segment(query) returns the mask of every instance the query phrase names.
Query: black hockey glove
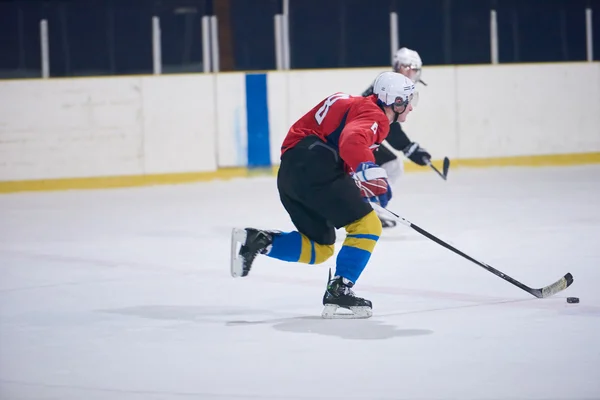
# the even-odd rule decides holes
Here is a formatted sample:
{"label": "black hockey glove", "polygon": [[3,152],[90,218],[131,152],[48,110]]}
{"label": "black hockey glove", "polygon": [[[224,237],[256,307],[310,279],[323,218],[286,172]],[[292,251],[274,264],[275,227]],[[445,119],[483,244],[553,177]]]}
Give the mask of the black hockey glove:
{"label": "black hockey glove", "polygon": [[427,165],[427,161],[431,160],[431,155],[423,148],[420,147],[418,143],[413,142],[403,150],[404,155],[408,158],[413,162],[419,165],[423,166]]}

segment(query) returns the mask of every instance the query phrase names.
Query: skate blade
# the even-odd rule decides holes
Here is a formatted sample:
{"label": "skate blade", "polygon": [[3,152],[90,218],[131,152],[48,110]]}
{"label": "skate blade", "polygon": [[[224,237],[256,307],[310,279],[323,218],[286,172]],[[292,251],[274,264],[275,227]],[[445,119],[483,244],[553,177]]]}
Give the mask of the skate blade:
{"label": "skate blade", "polygon": [[[336,305],[329,304],[324,307],[322,314],[322,318],[327,319],[364,319],[372,317],[372,309],[368,307],[362,306],[352,306],[347,308]],[[341,312],[337,310],[344,310]]]}
{"label": "skate blade", "polygon": [[243,276],[243,258],[239,254],[240,248],[245,242],[247,237],[247,233],[245,229],[235,228],[232,230],[231,241],[231,249],[230,268],[230,272],[232,277],[239,277]]}

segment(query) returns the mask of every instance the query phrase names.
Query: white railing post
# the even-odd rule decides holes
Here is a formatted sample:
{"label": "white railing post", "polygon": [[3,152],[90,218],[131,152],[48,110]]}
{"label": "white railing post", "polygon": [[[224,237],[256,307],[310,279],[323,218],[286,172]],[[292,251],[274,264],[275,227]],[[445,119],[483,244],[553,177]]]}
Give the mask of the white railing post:
{"label": "white railing post", "polygon": [[152,32],[153,66],[153,75],[160,75],[162,72],[162,60],[161,45],[161,41],[160,20],[158,16],[152,16]]}
{"label": "white railing post", "polygon": [[399,48],[398,25],[398,17],[396,12],[390,12],[390,40],[391,60],[390,64],[393,63],[393,59],[394,55]]}
{"label": "white railing post", "polygon": [[219,48],[218,25],[218,21],[216,16],[212,15],[210,18],[211,36],[210,34],[211,42],[211,48],[212,68],[212,72],[220,72],[220,61]]}
{"label": "white railing post", "polygon": [[282,42],[283,66],[285,70],[289,70],[291,67],[291,62],[289,32],[289,14],[283,14],[282,19]]}
{"label": "white railing post", "polygon": [[41,72],[42,78],[46,79],[49,78],[50,73],[49,54],[49,46],[48,27],[48,23],[46,19],[40,20],[40,32],[41,54]]}
{"label": "white railing post", "polygon": [[291,55],[290,48],[289,25],[289,0],[283,0],[282,9],[283,15],[282,22],[283,44],[282,49],[283,51],[284,69],[288,70],[291,69]]}
{"label": "white railing post", "polygon": [[497,15],[496,10],[490,10],[490,40],[491,62],[493,64],[498,64],[499,60],[498,32],[497,21]]}
{"label": "white railing post", "polygon": [[284,16],[288,16],[289,14],[289,0],[283,0],[282,3],[282,12]]}
{"label": "white railing post", "polygon": [[274,17],[275,44],[276,66],[277,70],[283,70],[283,31],[282,24],[283,16],[280,14],[276,14]]}
{"label": "white railing post", "polygon": [[593,60],[593,42],[592,19],[592,8],[586,8],[586,33],[587,61],[592,62]]}
{"label": "white railing post", "polygon": [[203,73],[209,73],[211,69],[211,57],[210,34],[210,16],[202,16],[202,32],[203,54]]}

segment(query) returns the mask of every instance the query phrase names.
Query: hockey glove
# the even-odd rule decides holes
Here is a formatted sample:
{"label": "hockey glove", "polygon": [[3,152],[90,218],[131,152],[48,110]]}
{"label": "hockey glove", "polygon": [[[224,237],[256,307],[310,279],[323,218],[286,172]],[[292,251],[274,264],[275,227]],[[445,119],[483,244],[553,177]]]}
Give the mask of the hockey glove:
{"label": "hockey glove", "polygon": [[354,177],[361,192],[366,201],[378,203],[380,206],[385,208],[392,197],[391,188],[388,183],[386,170],[383,168],[372,162],[364,162],[359,165],[355,174]]}
{"label": "hockey glove", "polygon": [[429,154],[424,148],[420,147],[418,143],[413,142],[402,151],[408,159],[409,158],[413,162],[419,165],[423,166],[427,165],[427,163],[431,158],[430,152]]}

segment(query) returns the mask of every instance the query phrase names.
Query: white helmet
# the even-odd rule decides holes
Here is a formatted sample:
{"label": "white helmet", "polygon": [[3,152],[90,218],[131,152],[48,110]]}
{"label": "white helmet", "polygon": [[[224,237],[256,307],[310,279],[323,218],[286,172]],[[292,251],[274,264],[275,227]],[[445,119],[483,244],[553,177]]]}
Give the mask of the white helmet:
{"label": "white helmet", "polygon": [[393,61],[392,65],[397,72],[399,66],[407,66],[413,69],[421,69],[423,64],[421,58],[417,52],[413,50],[403,47],[394,53]]}
{"label": "white helmet", "polygon": [[400,67],[404,67],[415,72],[408,72],[411,79],[416,83],[420,81],[420,78],[423,64],[421,58],[417,52],[413,50],[403,47],[397,51],[394,55],[392,65],[395,72],[400,72]]}
{"label": "white helmet", "polygon": [[415,91],[415,84],[408,78],[402,74],[390,71],[379,74],[375,80],[373,87],[373,92],[377,97],[379,104],[388,106],[391,105],[402,106],[406,107],[409,103],[415,105],[418,98],[418,92]]}

